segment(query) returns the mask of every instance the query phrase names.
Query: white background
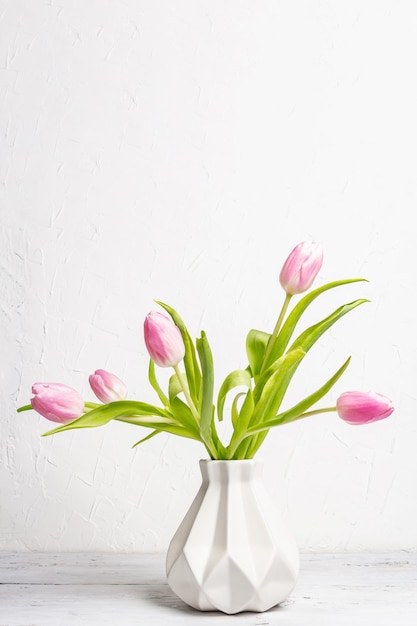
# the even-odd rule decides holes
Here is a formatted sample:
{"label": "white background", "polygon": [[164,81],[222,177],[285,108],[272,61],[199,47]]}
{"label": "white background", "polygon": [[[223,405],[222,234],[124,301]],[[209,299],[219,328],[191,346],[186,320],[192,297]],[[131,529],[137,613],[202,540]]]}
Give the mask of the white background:
{"label": "white background", "polygon": [[371,282],[342,288],[322,296],[307,314],[304,324],[313,323],[341,304],[362,296],[372,300],[340,321],[309,354],[289,389],[288,405],[317,388],[352,353],[351,366],[326,400],[331,405],[341,391],[374,389],[392,398],[397,411],[387,420],[355,429],[331,413],[271,431],[257,456],[265,460],[265,484],[289,521],[302,551],[417,549],[416,276],[414,221],[417,196],[417,6],[413,0],[286,1],[266,0],[5,0],[0,1],[0,135],[1,267],[0,548],[10,550],[164,551],[199,485],[198,459],[206,456],[199,444],[163,434],[133,451],[131,445],[146,433],[140,428],[117,423],[101,428],[40,438],[52,424],[33,412],[17,414],[16,407],[28,403],[34,381],[65,382],[93,401],[87,376],[98,367],[110,370],[125,380],[131,399],[156,400],[147,380],[148,357],[143,342],[142,321],[157,299],[170,303],[185,319],[193,336],[205,328],[215,355],[217,388],[229,370],[246,366],[244,341],[250,327],[272,330],[283,296],[278,281],[280,267],[295,243],[312,238],[324,245],[325,261],[316,283],[362,275]]}

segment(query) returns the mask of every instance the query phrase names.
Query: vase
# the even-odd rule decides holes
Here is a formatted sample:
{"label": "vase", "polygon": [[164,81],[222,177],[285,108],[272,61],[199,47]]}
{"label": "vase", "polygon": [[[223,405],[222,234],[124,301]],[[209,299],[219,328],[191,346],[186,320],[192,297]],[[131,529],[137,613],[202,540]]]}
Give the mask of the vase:
{"label": "vase", "polygon": [[296,542],[262,483],[263,462],[259,460],[200,460],[202,481],[199,491],[171,541],[167,552],[166,567],[168,584],[177,596],[190,606],[201,611],[219,611],[230,614],[246,611],[263,612],[285,600],[295,586],[299,568],[299,552]]}

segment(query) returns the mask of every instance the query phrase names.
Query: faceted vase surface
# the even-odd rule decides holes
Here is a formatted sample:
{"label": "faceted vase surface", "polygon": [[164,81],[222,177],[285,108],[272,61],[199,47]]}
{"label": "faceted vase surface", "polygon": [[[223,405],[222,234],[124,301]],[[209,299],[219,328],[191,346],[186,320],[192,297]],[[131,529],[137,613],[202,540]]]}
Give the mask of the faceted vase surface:
{"label": "faceted vase surface", "polygon": [[296,584],[299,566],[299,553],[296,543],[264,487],[261,479],[263,463],[257,460],[240,460],[221,461],[201,460],[200,465],[202,484],[191,506],[171,541],[167,553],[166,566],[168,583],[173,591],[188,605],[202,611],[216,610],[230,614],[246,611],[263,612],[285,600]]}

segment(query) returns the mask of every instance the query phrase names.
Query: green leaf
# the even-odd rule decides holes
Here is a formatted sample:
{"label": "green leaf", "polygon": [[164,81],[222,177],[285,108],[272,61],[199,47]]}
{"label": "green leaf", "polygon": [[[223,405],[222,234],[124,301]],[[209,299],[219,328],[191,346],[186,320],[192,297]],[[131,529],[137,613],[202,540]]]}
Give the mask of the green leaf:
{"label": "green leaf", "polygon": [[[351,303],[341,306],[333,313],[323,320],[304,331],[293,343],[286,354],[290,354],[294,351],[301,349],[305,355],[318,339],[337,321],[343,316],[358,306],[369,301],[364,299],[360,299]],[[276,413],[278,411],[280,403],[279,396],[268,402],[268,391],[270,384],[270,380],[262,386],[261,399],[264,398],[264,402],[260,410],[261,401],[256,406],[251,426],[262,424],[273,418],[274,414],[271,407],[277,405]],[[259,432],[248,448],[247,453],[248,458],[252,458],[262,443],[268,431],[268,427],[260,429],[264,432]],[[291,369],[291,378],[299,364],[301,359],[295,363]],[[264,382],[264,376],[262,376],[260,382]],[[257,410],[260,411],[261,417],[258,416]],[[284,357],[280,357],[279,361]],[[281,400],[283,399],[283,394]]]}
{"label": "green leaf", "polygon": [[18,414],[19,413],[25,411],[32,410],[33,408],[31,404],[23,406],[22,406],[17,409]]}
{"label": "green leaf", "polygon": [[[246,430],[248,425],[254,426],[268,420],[275,416],[284,397],[289,384],[295,371],[305,354],[301,348],[288,352],[275,362],[261,377],[261,393],[257,384],[254,390],[254,400],[255,402],[250,423],[245,426],[245,430],[241,429],[237,435],[231,451],[233,455],[242,450],[246,458],[252,458],[262,443],[267,433],[266,431],[252,436],[249,440],[248,444],[239,445],[246,436]],[[238,458],[244,458],[239,455]]]}
{"label": "green leaf", "polygon": [[201,373],[199,367],[193,342],[189,333],[182,319],[176,311],[170,306],[159,301],[154,301],[168,312],[174,322],[178,327],[181,333],[184,342],[185,348],[184,365],[186,373],[189,391],[194,403],[197,407],[200,405],[201,385]]}
{"label": "green leaf", "polygon": [[211,430],[214,407],[213,406],[214,378],[214,371],[212,353],[205,333],[202,330],[201,337],[196,343],[198,354],[200,359],[202,374],[202,394],[200,418],[200,433],[202,439],[208,448],[212,447],[212,434]]}
{"label": "green leaf", "polygon": [[333,313],[321,321],[305,330],[292,344],[289,350],[294,350],[300,347],[307,353],[314,344],[336,321],[358,306],[369,301],[365,299],[359,299],[355,301],[344,305],[335,310]]}
{"label": "green leaf", "polygon": [[233,401],[231,409],[232,424],[235,429],[236,429],[239,417],[238,403],[241,397],[246,397],[247,393],[248,392],[241,392],[236,395]]}
{"label": "green leaf", "polygon": [[305,355],[305,351],[300,347],[288,352],[274,363],[273,368],[273,372],[263,386],[259,400],[255,402],[251,425],[259,424],[275,416],[278,411],[292,377],[299,363]]}
{"label": "green leaf", "polygon": [[173,415],[177,421],[184,427],[191,432],[195,434],[199,437],[199,426],[196,421],[190,409],[187,404],[183,402],[179,397],[173,397],[171,404],[171,410]]}
{"label": "green leaf", "polygon": [[139,417],[136,418],[132,417],[133,418],[114,418],[118,421],[130,424],[147,428],[152,428],[161,432],[165,432],[179,436],[196,440],[201,442],[199,435],[181,426],[174,423],[151,423],[153,422],[146,423]]}
{"label": "green leaf", "polygon": [[246,396],[239,413],[239,418],[238,422],[236,426],[236,430],[237,434],[238,434],[247,429],[247,427],[251,420],[255,406],[252,389],[249,389]]}
{"label": "green leaf", "polygon": [[156,378],[155,369],[155,365],[152,359],[150,359],[148,373],[149,382],[158,395],[159,399],[165,406],[169,407],[169,400],[160,387]]}
{"label": "green leaf", "polygon": [[304,416],[302,414],[319,401],[331,389],[344,373],[350,362],[350,356],[345,362],[329,380],[317,390],[295,405],[291,408],[277,415],[272,419],[262,423],[262,425],[249,428],[247,432],[248,434],[258,432],[262,430],[269,429],[275,426],[283,425],[300,418]]}
{"label": "green leaf", "polygon": [[224,405],[226,398],[227,394],[233,389],[237,387],[244,386],[250,389],[251,385],[251,377],[250,373],[246,370],[235,370],[228,375],[223,382],[221,386],[218,394],[217,407],[217,412],[219,421],[223,421],[223,413]]}
{"label": "green leaf", "polygon": [[249,389],[240,410],[238,418],[234,425],[234,429],[229,446],[226,451],[226,458],[230,459],[235,458],[244,458],[244,456],[235,455],[238,450],[246,432],[249,424],[251,421],[255,404],[254,405],[253,393],[251,389]]}
{"label": "green leaf", "polygon": [[98,427],[106,424],[113,419],[120,417],[139,416],[144,421],[143,417],[152,424],[167,423],[172,422],[172,418],[169,413],[157,407],[142,402],[122,400],[103,405],[86,413],[75,420],[47,432],[42,436],[45,436],[73,429]]}
{"label": "green leaf", "polygon": [[354,278],[330,282],[308,293],[295,305],[282,327],[276,339],[275,344],[268,360],[264,367],[268,366],[283,354],[290,340],[296,326],[301,317],[309,305],[320,295],[326,291],[341,286],[357,282],[368,281],[363,278]]}
{"label": "green leaf", "polygon": [[169,402],[172,403],[175,398],[183,391],[178,377],[177,374],[173,374],[170,378],[169,383]]}
{"label": "green leaf", "polygon": [[[323,320],[304,331],[293,343],[286,354],[290,354],[295,350],[302,349],[305,355],[314,344],[336,321],[356,307],[368,301],[364,299],[360,299],[340,307],[333,313]],[[268,406],[261,419],[259,419],[257,414],[259,393],[258,389],[262,389],[261,397],[267,398],[270,382],[265,382],[265,375],[269,375],[270,370],[274,367],[274,363],[262,376],[256,386],[254,391],[257,408],[254,413],[254,417],[251,426],[268,420],[273,419],[274,415]],[[267,433],[268,428],[261,429],[264,432],[259,432],[256,438],[249,447],[247,452],[248,458],[252,458],[264,439]],[[301,360],[300,358],[293,366],[291,376],[294,374]],[[275,399],[278,403],[279,397]],[[279,362],[282,356],[275,363]]]}
{"label": "green leaf", "polygon": [[132,447],[133,448],[134,448],[148,440],[161,433],[161,431],[159,430],[153,430],[151,433],[146,436],[135,443]]}
{"label": "green leaf", "polygon": [[254,379],[256,380],[261,370],[267,344],[271,336],[270,334],[256,329],[251,329],[248,334],[246,341],[246,350],[251,371]]}

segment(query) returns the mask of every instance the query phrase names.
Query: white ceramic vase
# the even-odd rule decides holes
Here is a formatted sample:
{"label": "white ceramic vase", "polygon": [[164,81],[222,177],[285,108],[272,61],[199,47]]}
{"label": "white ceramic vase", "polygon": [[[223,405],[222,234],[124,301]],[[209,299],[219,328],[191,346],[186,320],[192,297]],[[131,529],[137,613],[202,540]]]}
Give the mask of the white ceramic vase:
{"label": "white ceramic vase", "polygon": [[296,543],[264,487],[261,479],[263,463],[257,460],[241,460],[221,461],[201,460],[200,465],[202,484],[191,506],[171,541],[168,549],[166,564],[168,582],[172,590],[187,604],[201,611],[217,610],[229,614],[245,611],[263,612],[285,600],[295,585],[299,567],[299,553]]}

